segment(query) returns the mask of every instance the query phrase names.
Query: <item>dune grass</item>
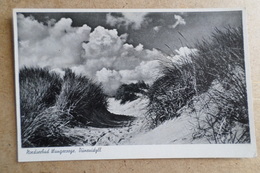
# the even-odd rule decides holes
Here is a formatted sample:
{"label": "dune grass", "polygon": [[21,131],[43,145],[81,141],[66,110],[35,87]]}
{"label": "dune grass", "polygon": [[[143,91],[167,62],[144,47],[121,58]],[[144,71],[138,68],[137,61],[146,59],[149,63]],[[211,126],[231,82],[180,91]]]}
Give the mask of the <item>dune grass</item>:
{"label": "dune grass", "polygon": [[[195,111],[200,112],[202,108],[207,114],[204,120],[198,120],[194,136],[198,136],[202,138],[207,138],[209,142],[220,143],[246,143],[250,142],[248,110],[245,70],[243,36],[242,28],[234,28],[228,27],[222,30],[215,29],[209,40],[204,40],[196,44],[195,47],[198,51],[190,55],[189,61],[183,57],[183,63],[162,63],[164,67],[163,76],[158,79],[150,88],[150,103],[148,109],[148,114],[153,120],[153,128],[165,121],[180,115],[178,111],[183,107],[187,106]],[[193,106],[194,98],[206,93],[211,98],[218,109],[217,111],[211,111],[211,106],[200,105],[200,107],[195,109]],[[212,87],[218,83],[219,87]]]}
{"label": "dune grass", "polygon": [[195,93],[194,80],[193,70],[191,64],[182,65],[181,69],[178,65],[173,64],[164,67],[163,76],[156,80],[153,85],[149,88],[148,94],[150,102],[148,106],[148,115],[152,118],[153,122],[153,128],[165,121],[179,116],[178,111],[181,108],[192,98]]}
{"label": "dune grass", "polygon": [[92,111],[98,109],[107,109],[107,98],[102,89],[101,85],[96,84],[91,80],[83,76],[75,75],[71,70],[67,69],[65,73],[63,84],[55,105],[60,111],[66,112],[74,117],[74,121],[71,121],[70,125],[75,126],[75,125],[84,127],[88,125],[91,121]]}
{"label": "dune grass", "polygon": [[22,147],[35,147],[58,146],[68,146],[75,145],[85,137],[81,136],[75,136],[68,135],[69,128],[80,127],[98,127],[102,128],[107,127],[122,127],[135,118],[127,116],[113,114],[107,111],[107,97],[103,92],[102,87],[86,77],[74,74],[71,70],[67,69],[63,78],[47,69],[37,68],[24,68],[20,70],[20,88],[21,110],[21,117]]}

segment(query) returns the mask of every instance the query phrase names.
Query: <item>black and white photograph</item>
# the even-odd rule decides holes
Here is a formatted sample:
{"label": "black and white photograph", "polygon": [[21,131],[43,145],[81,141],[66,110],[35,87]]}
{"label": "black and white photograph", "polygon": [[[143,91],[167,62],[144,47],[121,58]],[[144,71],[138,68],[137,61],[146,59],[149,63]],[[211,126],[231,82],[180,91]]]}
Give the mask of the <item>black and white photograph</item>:
{"label": "black and white photograph", "polygon": [[19,161],[78,160],[138,158],[237,157],[253,157],[255,153],[255,141],[252,110],[249,57],[247,52],[246,29],[245,17],[242,9],[211,9],[177,10],[171,9],[121,10],[83,9],[79,10],[59,9],[15,9],[13,12],[15,59],[18,153]]}

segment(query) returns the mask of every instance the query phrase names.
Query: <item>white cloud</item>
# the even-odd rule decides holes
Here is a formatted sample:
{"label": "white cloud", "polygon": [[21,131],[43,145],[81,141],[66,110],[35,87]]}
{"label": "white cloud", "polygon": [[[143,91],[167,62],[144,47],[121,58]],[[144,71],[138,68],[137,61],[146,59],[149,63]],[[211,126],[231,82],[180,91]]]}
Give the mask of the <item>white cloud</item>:
{"label": "white cloud", "polygon": [[179,48],[179,50],[175,50],[176,53],[177,51],[177,54],[173,56],[168,56],[167,59],[174,63],[182,64],[185,63],[190,62],[192,61],[191,56],[192,54],[196,54],[198,50],[193,48],[184,47],[180,47],[182,48]]}
{"label": "white cloud", "polygon": [[185,46],[186,47],[180,47],[179,50],[175,50],[179,55],[184,56],[188,56],[197,52],[197,49],[192,49]]}
{"label": "white cloud", "polygon": [[155,49],[151,50],[144,49],[142,43],[135,47],[131,44],[125,43],[125,39],[122,39],[122,35],[118,36],[117,30],[109,30],[99,26],[90,34],[89,41],[88,43],[84,43],[83,46],[85,52],[83,56],[86,62],[87,69],[93,69],[94,72],[100,70],[104,67],[108,69],[118,70],[127,69],[133,69],[137,66],[143,61],[150,61],[162,57],[163,55],[161,52]]}
{"label": "white cloud", "polygon": [[48,66],[53,67],[70,67],[73,65],[82,63],[82,58],[81,54],[83,50],[81,46],[84,41],[88,40],[91,28],[84,24],[82,27],[71,27],[72,20],[63,18],[56,23],[52,26],[47,26],[42,24],[35,20],[30,17],[24,17],[23,15],[19,15],[18,20],[19,54],[19,59],[20,67],[25,66],[36,66],[44,67]]}
{"label": "white cloud", "polygon": [[177,21],[172,25],[169,26],[169,28],[175,28],[179,25],[186,25],[186,21],[180,16],[178,15],[174,15],[174,17]]}
{"label": "white cloud", "polygon": [[140,44],[134,48],[136,49],[134,50],[139,51],[143,51],[143,46],[144,45]]}
{"label": "white cloud", "polygon": [[140,13],[128,12],[124,12],[123,14],[122,12],[122,17],[114,16],[110,14],[112,13],[107,14],[106,19],[107,24],[111,25],[112,26],[117,26],[118,28],[122,26],[126,28],[127,30],[130,27],[132,27],[132,29],[137,30],[141,28],[142,24],[146,23],[149,20],[144,17],[149,13],[144,12]]}
{"label": "white cloud", "polygon": [[159,60],[155,60],[151,61],[142,61],[139,66],[132,70],[123,70],[119,71],[119,73],[122,77],[121,79],[122,83],[127,83],[127,84],[131,83],[135,83],[139,81],[144,81],[149,84],[151,85],[160,75],[160,72],[161,68]]}
{"label": "white cloud", "polygon": [[105,92],[110,95],[113,95],[116,90],[121,84],[126,83],[128,84],[142,80],[150,84],[158,77],[159,73],[160,67],[158,59],[160,59],[165,56],[159,51],[155,49],[152,50],[144,49],[144,45],[140,44],[135,47],[131,44],[125,43],[125,39],[122,39],[122,36],[118,36],[117,30],[109,30],[102,27],[97,27],[90,35],[89,42],[82,45],[85,51],[84,58],[85,60],[84,69],[79,72],[89,76],[95,76],[95,79],[103,84]]}
{"label": "white cloud", "polygon": [[[33,66],[48,67],[62,76],[63,75],[62,68],[71,68],[75,73],[85,75],[103,84],[105,92],[110,95],[114,94],[117,88],[123,83],[130,83],[142,80],[147,83],[151,83],[158,77],[160,68],[158,60],[164,57],[163,53],[156,49],[151,50],[145,49],[141,43],[137,47],[127,43],[126,44],[127,34],[118,35],[117,29],[109,30],[101,26],[96,27],[92,32],[90,27],[86,25],[79,27],[71,27],[72,20],[63,18],[55,23],[48,25],[44,25],[29,17],[25,17],[21,15],[18,20],[19,25],[18,29],[19,33],[19,55],[20,67],[25,66]],[[42,31],[42,34],[39,34],[38,30]]]}
{"label": "white cloud", "polygon": [[[121,39],[121,38],[118,34],[117,30],[113,29],[114,30],[109,30],[104,28],[100,26],[98,26],[91,34],[90,32],[89,41],[87,44],[83,44],[83,47],[85,51],[85,54],[86,58],[91,59],[93,59],[97,57],[97,55],[100,57],[110,57],[114,55],[119,51],[123,44],[125,39]],[[123,38],[125,38],[125,35],[123,35]]]}
{"label": "white cloud", "polygon": [[122,83],[121,80],[122,78],[118,71],[114,70],[110,70],[105,68],[100,69],[102,70],[96,72],[96,77],[97,81],[101,82],[103,85],[104,92],[110,95],[114,95],[115,94],[117,89],[119,88]]}
{"label": "white cloud", "polygon": [[72,21],[70,18],[62,18],[51,28],[50,29],[50,35],[54,36],[55,37],[61,37],[67,34],[68,33],[73,32],[74,28],[71,27]]}
{"label": "white cloud", "polygon": [[49,35],[48,28],[48,27],[39,22],[32,17],[27,17],[25,18],[22,14],[18,14],[17,18],[18,24],[18,39],[21,40],[35,41],[44,39],[45,38]]}
{"label": "white cloud", "polygon": [[55,69],[51,69],[50,72],[53,72],[57,74],[62,78],[65,76],[65,71],[59,68],[53,68]]}
{"label": "white cloud", "polygon": [[126,13],[122,13],[125,18],[125,19],[129,20],[132,24],[133,29],[137,29],[136,30],[141,28],[142,23],[145,21],[145,17],[148,13],[147,12],[139,13],[130,13],[124,12]]}
{"label": "white cloud", "polygon": [[137,66],[133,69],[129,70],[111,70],[106,68],[102,68],[101,70],[96,72],[95,78],[97,81],[102,83],[105,93],[109,94],[110,95],[114,95],[116,91],[120,86],[121,84],[125,84],[136,83],[139,81],[145,81],[146,83],[151,85],[160,75],[161,67],[160,63],[157,59],[152,61],[143,61]]}
{"label": "white cloud", "polygon": [[102,83],[104,87],[105,92],[110,95],[113,95],[119,86],[124,83],[135,83],[142,80],[150,84],[159,76],[160,67],[158,59],[162,59],[164,56],[161,52],[155,49],[152,50],[144,49],[144,45],[140,44],[135,47],[132,45],[124,42],[127,39],[122,39],[122,36],[118,36],[117,30],[109,30],[99,26],[91,33],[89,38],[89,42],[82,45],[85,51],[84,57],[85,63],[81,67],[77,67],[78,70],[73,70],[79,73],[86,75],[90,77],[94,77],[97,81]]}

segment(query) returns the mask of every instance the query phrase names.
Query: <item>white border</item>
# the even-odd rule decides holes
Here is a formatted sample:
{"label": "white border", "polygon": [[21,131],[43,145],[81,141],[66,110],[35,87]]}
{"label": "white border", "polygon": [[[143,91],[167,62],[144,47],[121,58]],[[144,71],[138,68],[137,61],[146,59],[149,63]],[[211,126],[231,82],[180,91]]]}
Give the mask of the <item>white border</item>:
{"label": "white border", "polygon": [[243,10],[242,13],[243,20],[242,22],[243,28],[243,32],[244,50],[245,70],[246,74],[247,95],[248,107],[249,120],[250,136],[252,147],[256,148],[255,149],[255,158],[257,155],[257,151],[255,131],[254,117],[253,110],[253,105],[252,88],[251,71],[249,51],[248,32],[246,18],[246,10]]}
{"label": "white border", "polygon": [[[244,157],[245,158],[256,157],[256,146],[255,131],[253,117],[253,110],[252,93],[249,56],[248,50],[247,29],[245,19],[246,18],[244,9],[13,9],[14,44],[15,66],[15,78],[16,100],[17,128],[17,138],[18,160],[20,162],[46,161],[69,160],[90,160],[113,159],[137,159],[160,158],[240,158]],[[220,12],[223,11],[242,11],[243,21],[242,20],[243,27],[245,60],[246,70],[247,86],[248,104],[251,144],[204,144],[162,145],[132,145],[124,146],[126,145],[114,146],[98,146],[92,147],[86,146],[82,147],[60,147],[36,148],[21,148],[20,106],[19,83],[19,70],[18,47],[17,13],[20,12]],[[51,153],[52,149],[57,150],[76,150],[72,153]],[[40,152],[43,150],[50,153],[48,154],[25,154],[36,151]],[[89,152],[79,152],[79,148],[83,148],[91,152]],[[98,150],[98,152],[92,152],[91,151]]]}

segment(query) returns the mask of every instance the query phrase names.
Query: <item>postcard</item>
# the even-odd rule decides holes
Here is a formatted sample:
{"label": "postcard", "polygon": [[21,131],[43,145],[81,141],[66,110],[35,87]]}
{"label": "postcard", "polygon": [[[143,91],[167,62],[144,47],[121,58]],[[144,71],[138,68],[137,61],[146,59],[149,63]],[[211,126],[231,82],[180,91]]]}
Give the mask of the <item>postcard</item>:
{"label": "postcard", "polygon": [[77,160],[169,158],[231,158],[256,157],[256,148],[252,106],[252,99],[245,14],[244,9],[81,9],[13,9],[14,38],[17,121],[18,162]]}

